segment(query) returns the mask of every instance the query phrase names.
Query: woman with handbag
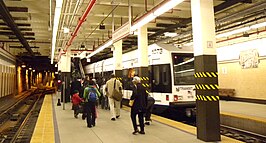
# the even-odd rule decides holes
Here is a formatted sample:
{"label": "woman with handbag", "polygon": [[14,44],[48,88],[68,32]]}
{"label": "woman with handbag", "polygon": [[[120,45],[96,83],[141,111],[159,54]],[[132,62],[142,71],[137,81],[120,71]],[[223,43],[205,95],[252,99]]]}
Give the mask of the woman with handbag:
{"label": "woman with handbag", "polygon": [[[139,77],[135,76],[132,81],[134,85],[132,91],[133,89],[132,95],[130,99],[131,101],[134,100],[133,104],[131,108],[131,118],[134,130],[132,134],[134,134],[134,135],[138,133],[143,134],[145,134],[144,127],[144,115],[146,111],[147,101],[147,97],[148,95],[144,87],[142,86],[141,81]],[[140,132],[138,129],[136,121],[136,116],[138,115],[140,127]]]}

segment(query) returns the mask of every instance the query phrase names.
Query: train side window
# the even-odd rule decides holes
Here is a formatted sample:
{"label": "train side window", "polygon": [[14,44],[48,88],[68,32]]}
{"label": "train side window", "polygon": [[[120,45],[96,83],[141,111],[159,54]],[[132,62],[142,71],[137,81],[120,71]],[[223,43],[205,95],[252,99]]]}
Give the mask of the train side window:
{"label": "train side window", "polygon": [[167,65],[163,65],[162,68],[162,81],[163,85],[168,85],[169,83],[169,74],[168,76],[169,70],[169,66]]}
{"label": "train side window", "polygon": [[160,71],[159,66],[154,66],[154,83],[155,85],[159,85],[160,81]]}

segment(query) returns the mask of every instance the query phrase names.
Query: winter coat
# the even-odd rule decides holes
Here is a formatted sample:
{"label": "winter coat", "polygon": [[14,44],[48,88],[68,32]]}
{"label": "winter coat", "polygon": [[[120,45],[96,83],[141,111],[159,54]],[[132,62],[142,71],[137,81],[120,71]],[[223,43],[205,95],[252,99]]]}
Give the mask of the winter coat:
{"label": "winter coat", "polygon": [[74,95],[73,93],[72,100],[73,105],[79,105],[82,101],[82,100],[76,92]]}
{"label": "winter coat", "polygon": [[131,112],[146,112],[147,103],[147,99],[148,95],[145,89],[142,85],[141,83],[137,83],[136,86],[134,86],[132,90],[133,90],[132,95],[130,99],[130,100],[134,100],[134,102],[131,108]]}
{"label": "winter coat", "polygon": [[112,78],[106,82],[106,88],[105,86],[106,90],[105,88],[106,92],[106,95],[109,97],[111,97],[114,89],[114,82],[116,82],[115,89],[119,91],[123,90],[122,89],[122,83],[118,80],[114,79],[116,78]]}

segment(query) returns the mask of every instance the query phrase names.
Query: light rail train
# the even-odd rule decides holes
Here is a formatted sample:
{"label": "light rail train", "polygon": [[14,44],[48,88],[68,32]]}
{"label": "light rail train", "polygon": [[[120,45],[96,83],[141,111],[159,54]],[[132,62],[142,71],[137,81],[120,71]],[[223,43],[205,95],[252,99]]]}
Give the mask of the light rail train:
{"label": "light rail train", "polygon": [[[161,43],[159,44],[155,44],[149,45],[148,50],[148,61],[149,63],[148,68],[149,76],[148,78],[149,82],[147,86],[150,88],[149,94],[156,99],[155,105],[167,107],[179,107],[187,109],[189,111],[195,107],[195,97],[194,74],[194,59],[193,50],[190,46],[178,48],[173,45],[170,45]],[[139,51],[135,50],[130,52],[122,54],[122,59],[123,75],[122,79],[123,87],[123,99],[128,100],[132,93],[130,86],[132,84],[131,79],[129,75],[132,70],[138,75],[140,66],[138,61]],[[97,79],[100,75],[101,76],[105,77],[113,73],[114,66],[114,62],[113,58],[103,60],[88,65],[84,68],[85,74],[89,74]]]}

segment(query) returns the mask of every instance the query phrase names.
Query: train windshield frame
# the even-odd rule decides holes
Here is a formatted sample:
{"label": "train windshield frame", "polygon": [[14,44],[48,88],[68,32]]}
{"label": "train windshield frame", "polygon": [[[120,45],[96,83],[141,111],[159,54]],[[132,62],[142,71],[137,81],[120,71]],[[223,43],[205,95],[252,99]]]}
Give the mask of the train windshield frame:
{"label": "train windshield frame", "polygon": [[173,70],[174,85],[191,85],[195,84],[194,71],[194,57],[193,53],[172,53],[173,69]]}

